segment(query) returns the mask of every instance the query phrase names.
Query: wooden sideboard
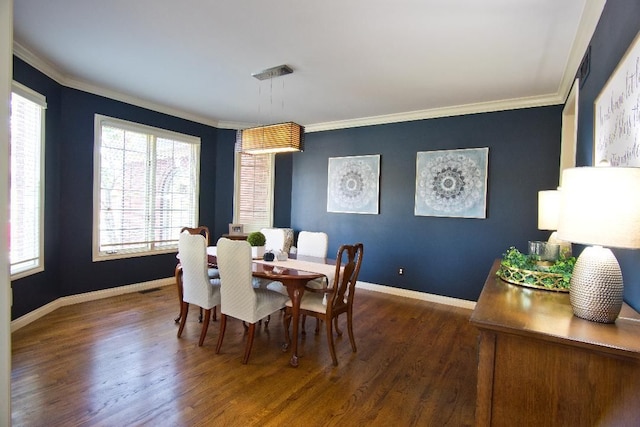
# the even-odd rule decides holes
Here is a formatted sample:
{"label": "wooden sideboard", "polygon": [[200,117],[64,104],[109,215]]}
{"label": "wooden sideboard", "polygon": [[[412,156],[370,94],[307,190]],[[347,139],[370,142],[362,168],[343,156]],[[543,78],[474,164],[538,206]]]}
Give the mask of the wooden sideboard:
{"label": "wooden sideboard", "polygon": [[478,374],[476,414],[476,426],[640,426],[640,315],[625,304],[616,324],[599,324],[575,317],[572,312],[568,293],[532,289],[504,282],[495,275],[501,260],[496,260],[489,274],[470,320],[479,330]]}

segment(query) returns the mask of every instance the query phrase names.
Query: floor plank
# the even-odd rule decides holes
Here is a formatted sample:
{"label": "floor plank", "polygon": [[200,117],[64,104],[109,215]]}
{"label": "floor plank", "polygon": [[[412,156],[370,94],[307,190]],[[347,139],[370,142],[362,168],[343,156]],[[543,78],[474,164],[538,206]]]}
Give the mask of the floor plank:
{"label": "floor plank", "polygon": [[343,318],[340,324],[346,334],[335,339],[339,367],[332,366],[324,328],[319,335],[314,334],[315,319],[309,319],[300,346],[300,366],[296,369],[288,365],[290,354],[280,350],[283,339],[282,317],[274,314],[268,329],[257,330],[249,365],[241,364],[246,335],[240,321],[230,319],[220,356],[214,354],[219,322],[212,322],[203,347],[197,346],[201,326],[197,321],[197,310],[191,310],[182,338],[176,338],[177,326],[172,322],[177,313],[176,290],[170,286],[146,293],[135,293],[61,308],[16,331],[12,337],[12,421],[15,426],[110,426],[140,425],[171,426],[217,425],[234,426],[279,426],[289,423],[307,426],[353,425],[438,426],[470,426],[474,421],[477,369],[477,333],[469,323],[470,310],[361,290],[356,295],[354,326],[358,351],[352,352]]}

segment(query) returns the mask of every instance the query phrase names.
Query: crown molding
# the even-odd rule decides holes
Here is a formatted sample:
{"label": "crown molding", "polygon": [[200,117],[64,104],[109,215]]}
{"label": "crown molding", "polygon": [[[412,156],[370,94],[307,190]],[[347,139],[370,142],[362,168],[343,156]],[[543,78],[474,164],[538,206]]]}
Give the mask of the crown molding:
{"label": "crown molding", "polygon": [[[431,109],[359,118],[305,125],[305,133],[378,125],[438,118],[474,114],[519,109],[545,106],[563,104],[565,96],[558,94],[550,94],[543,96],[520,98],[447,107],[440,107]],[[218,127],[228,129],[243,129],[256,125],[239,122],[220,122]]]}
{"label": "crown molding", "polygon": [[26,48],[18,43],[14,41],[13,52],[16,56],[65,87],[80,90],[85,92],[115,100],[132,105],[202,124],[215,127],[219,127],[218,121],[213,119],[149,101],[116,91],[108,89],[80,80],[71,77],[61,72],[48,62],[38,57]]}
{"label": "crown molding", "polygon": [[219,127],[219,122],[211,118],[191,113],[161,104],[156,103],[112,90],[103,88],[86,82],[70,78],[67,78],[63,84],[67,87],[79,90],[108,98],[168,115],[180,118],[202,124],[214,127]]}
{"label": "crown molding", "polygon": [[509,110],[528,108],[562,104],[564,99],[558,94],[544,95],[546,96],[521,98],[469,104],[449,107],[436,108],[403,113],[375,116],[351,120],[337,121],[316,124],[305,126],[306,133],[357,127],[430,119]]}
{"label": "crown molding", "polygon": [[548,94],[543,96],[478,103],[410,112],[361,118],[352,120],[337,121],[314,124],[305,126],[305,133],[375,125],[447,117],[537,107],[564,104],[574,82],[577,71],[594,33],[607,0],[588,0],[585,5],[577,31],[558,91],[554,94]]}
{"label": "crown molding", "polygon": [[37,56],[25,47],[15,41],[13,43],[13,54],[17,57],[30,65],[57,82],[63,86],[65,81],[67,77],[50,63]]}
{"label": "crown molding", "polygon": [[[305,133],[368,126],[464,115],[563,104],[566,94],[557,93],[538,97],[532,97],[486,102],[392,114],[305,125]],[[205,117],[188,113],[177,109],[151,102],[69,77],[19,44],[14,42],[14,54],[21,59],[62,85],[71,88],[112,99],[151,110],[222,129],[242,129],[253,126],[253,124],[238,122],[222,122]]]}
{"label": "crown molding", "polygon": [[[557,92],[541,96],[511,99],[446,107],[344,120],[304,125],[306,133],[366,126],[370,126],[429,119],[519,109],[564,104],[575,78],[576,73],[595,30],[607,0],[588,0],[585,5],[572,48]],[[58,70],[51,64],[35,55],[23,46],[14,41],[14,54],[18,57],[64,86],[80,90],[173,116],[222,129],[243,129],[256,125],[242,122],[221,121],[177,109],[97,86],[71,77]]]}

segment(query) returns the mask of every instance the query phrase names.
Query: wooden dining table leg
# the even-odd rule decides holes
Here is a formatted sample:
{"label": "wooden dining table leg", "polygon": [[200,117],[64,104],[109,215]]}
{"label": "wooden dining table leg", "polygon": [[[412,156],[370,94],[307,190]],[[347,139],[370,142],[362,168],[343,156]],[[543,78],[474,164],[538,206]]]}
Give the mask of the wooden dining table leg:
{"label": "wooden dining table leg", "polygon": [[[297,368],[299,364],[298,357],[298,335],[300,311],[300,304],[306,283],[298,281],[287,281],[283,280],[282,282],[286,287],[290,298],[292,302],[292,321],[293,325],[292,338],[292,353],[290,361],[290,365]],[[286,342],[283,346],[284,351],[288,348],[288,345]]]}

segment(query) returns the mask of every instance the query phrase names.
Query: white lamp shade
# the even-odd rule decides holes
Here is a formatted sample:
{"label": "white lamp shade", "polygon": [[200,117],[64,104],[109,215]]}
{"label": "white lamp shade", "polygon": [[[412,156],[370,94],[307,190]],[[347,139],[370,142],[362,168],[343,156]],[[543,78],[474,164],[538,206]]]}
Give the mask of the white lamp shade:
{"label": "white lamp shade", "polygon": [[560,191],[556,190],[546,190],[538,192],[538,229],[543,230],[557,230],[558,228],[560,205]]}
{"label": "white lamp shade", "polygon": [[567,169],[563,173],[558,234],[560,239],[576,243],[622,248],[640,248],[640,168],[612,167],[580,167]]}

